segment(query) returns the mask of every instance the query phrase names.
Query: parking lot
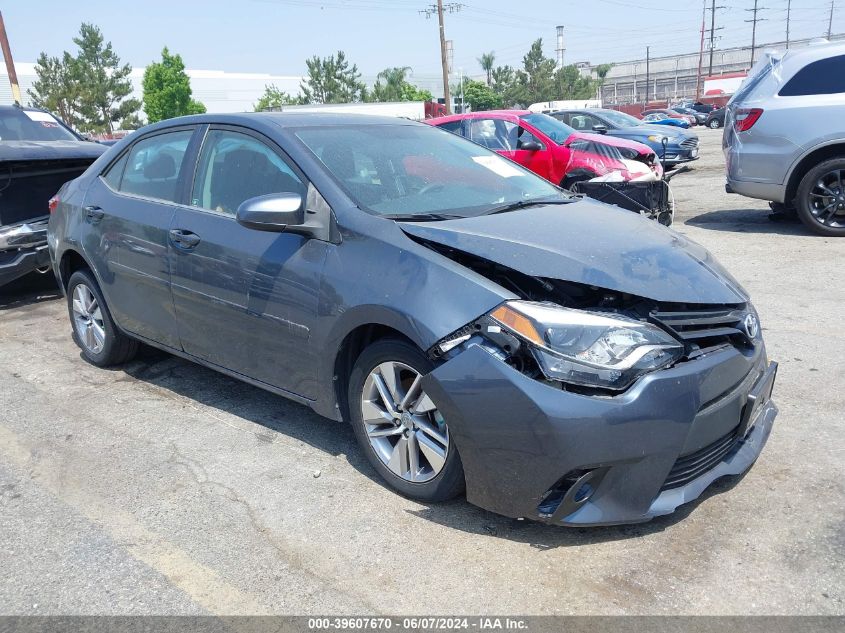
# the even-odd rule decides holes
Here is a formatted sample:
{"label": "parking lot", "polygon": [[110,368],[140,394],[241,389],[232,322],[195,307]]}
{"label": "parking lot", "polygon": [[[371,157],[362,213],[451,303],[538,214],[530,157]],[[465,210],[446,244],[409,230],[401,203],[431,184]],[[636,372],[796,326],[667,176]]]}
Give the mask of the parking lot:
{"label": "parking lot", "polygon": [[747,476],[720,482],[674,515],[636,526],[583,529],[556,528],[499,517],[459,501],[429,507],[407,500],[385,488],[360,453],[350,428],[319,417],[306,408],[161,352],[147,350],[125,367],[103,371],[84,362],[71,339],[66,304],[44,278],[34,286],[17,286],[0,294],[0,516],[0,601],[6,614],[290,614],[842,614],[845,610],[845,338],[842,331],[844,240],[809,235],[801,224],[769,222],[765,203],[725,193],[720,131],[698,128],[702,159],[672,181],[678,211],[674,228],[710,249],[749,291],[760,314],[770,356],[781,364],[774,396],[781,411],[766,449]]}

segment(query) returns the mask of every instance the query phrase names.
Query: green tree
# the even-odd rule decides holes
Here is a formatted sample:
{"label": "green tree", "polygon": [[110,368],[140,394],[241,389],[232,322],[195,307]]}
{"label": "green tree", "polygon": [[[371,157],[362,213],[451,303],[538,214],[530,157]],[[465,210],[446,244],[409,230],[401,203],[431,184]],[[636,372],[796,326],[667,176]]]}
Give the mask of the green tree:
{"label": "green tree", "polygon": [[143,126],[144,122],[137,113],[133,113],[126,117],[121,121],[121,129],[126,130],[136,130]]}
{"label": "green tree", "polygon": [[497,94],[483,82],[469,79],[464,81],[464,101],[471,107],[473,111],[478,111],[495,109],[499,109],[503,107],[503,100],[501,96]]}
{"label": "green tree", "polygon": [[511,108],[520,105],[527,105],[525,101],[523,88],[519,80],[520,71],[516,70],[509,65],[496,67],[492,72],[492,91],[501,97],[504,107]]}
{"label": "green tree", "polygon": [[338,51],[336,55],[322,59],[316,56],[306,60],[307,76],[300,86],[302,93],[302,98],[305,103],[321,104],[326,103],[342,103],[362,101],[367,95],[366,87],[360,79],[360,74],[356,64],[350,65],[343,51]]}
{"label": "green tree", "polygon": [[202,113],[206,112],[205,106],[192,98],[192,92],[189,78],[185,71],[185,66],[180,55],[171,55],[166,46],[161,53],[161,62],[155,62],[148,65],[145,70],[143,80],[143,98],[144,110],[150,123],[185,115]]}
{"label": "green tree", "polygon": [[129,64],[121,64],[120,59],[114,51],[111,42],[104,42],[104,38],[99,28],[93,24],[83,23],[80,28],[79,36],[73,39],[79,50],[76,60],[74,76],[79,81],[80,97],[80,113],[88,130],[99,132],[111,132],[117,123],[140,110],[141,103],[137,99],[128,98],[133,89],[129,76],[132,69]]}
{"label": "green tree", "polygon": [[366,95],[366,100],[376,102],[407,101],[430,101],[434,98],[429,90],[419,88],[408,81],[407,77],[411,70],[410,67],[392,67],[385,69],[379,73],[371,92]]}
{"label": "green tree", "polygon": [[478,61],[481,67],[485,71],[487,78],[487,87],[492,86],[493,80],[492,72],[493,73],[495,58],[495,54],[492,50],[491,52],[482,54]]}
{"label": "green tree", "polygon": [[546,100],[561,99],[589,99],[594,98],[597,84],[591,77],[582,75],[579,69],[574,65],[568,65],[558,70],[555,74],[554,81],[556,89],[556,96]]}
{"label": "green tree", "polygon": [[265,91],[254,105],[254,109],[256,112],[279,108],[284,105],[292,105],[297,103],[297,97],[292,97],[287,93],[280,90],[275,84],[265,85]]}
{"label": "green tree", "polygon": [[519,75],[519,80],[524,92],[523,97],[527,102],[527,104],[553,100],[555,96],[555,83],[554,79],[555,71],[555,61],[545,56],[542,49],[542,39],[538,38],[533,43],[527,54],[523,57],[523,71]]}
{"label": "green tree", "polygon": [[80,100],[78,74],[74,58],[69,53],[65,52],[62,57],[49,57],[42,51],[35,66],[36,78],[31,87],[27,92],[33,106],[47,110],[54,113],[66,124],[71,127],[78,127],[80,120]]}

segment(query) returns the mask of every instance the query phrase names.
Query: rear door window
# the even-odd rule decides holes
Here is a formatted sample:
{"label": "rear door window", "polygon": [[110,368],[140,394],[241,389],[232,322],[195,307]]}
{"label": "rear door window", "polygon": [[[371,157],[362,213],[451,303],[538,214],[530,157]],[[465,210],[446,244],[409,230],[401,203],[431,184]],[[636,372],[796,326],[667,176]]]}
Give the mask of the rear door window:
{"label": "rear door window", "polygon": [[194,130],[180,130],[156,135],[139,140],[130,149],[119,187],[120,192],[168,202],[179,202],[178,184],[180,172],[189,143]]}
{"label": "rear door window", "polygon": [[800,96],[845,93],[845,54],[812,62],[797,72],[784,86],[779,92],[779,96]]}
{"label": "rear door window", "polygon": [[462,125],[463,121],[461,120],[457,120],[437,125],[437,127],[459,135],[463,135]]}

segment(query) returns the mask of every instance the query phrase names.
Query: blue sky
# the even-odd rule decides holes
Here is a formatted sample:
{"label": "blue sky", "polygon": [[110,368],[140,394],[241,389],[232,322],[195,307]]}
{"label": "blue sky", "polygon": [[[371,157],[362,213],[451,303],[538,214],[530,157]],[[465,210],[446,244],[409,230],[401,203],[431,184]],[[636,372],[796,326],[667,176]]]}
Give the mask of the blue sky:
{"label": "blue sky", "polygon": [[[138,0],[129,3],[112,0],[21,0],[1,6],[15,57],[17,61],[34,61],[41,50],[53,55],[73,47],[71,40],[83,20],[98,24],[123,60],[140,67],[155,59],[164,45],[181,54],[189,68],[296,75],[304,73],[304,60],[313,54],[328,55],[341,48],[365,75],[374,75],[388,65],[410,66],[417,77],[434,77],[439,71],[439,44],[436,15],[428,19],[417,13],[435,0],[169,0]],[[567,26],[566,62],[585,61],[597,63],[642,57],[648,44],[653,57],[698,49],[702,0],[570,0],[518,2],[511,0],[471,0],[457,13],[447,14],[446,36],[454,41],[454,65],[470,74],[479,74],[476,58],[485,51],[495,51],[498,63],[518,64],[533,39],[542,36],[547,55],[554,56],[556,24]],[[821,36],[827,29],[829,0],[792,0],[792,38]],[[750,24],[745,23],[754,0],[730,1],[730,7],[717,13],[717,26],[724,26],[716,47],[750,43]],[[787,0],[765,0],[764,22],[758,25],[758,43],[783,39]],[[845,31],[845,1],[834,15],[833,33]]]}

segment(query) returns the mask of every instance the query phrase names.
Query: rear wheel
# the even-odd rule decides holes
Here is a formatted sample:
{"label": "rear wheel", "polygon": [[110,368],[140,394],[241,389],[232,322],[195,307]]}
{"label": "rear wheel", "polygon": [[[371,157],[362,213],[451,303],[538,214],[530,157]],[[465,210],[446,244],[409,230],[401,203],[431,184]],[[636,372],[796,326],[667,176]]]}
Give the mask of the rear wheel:
{"label": "rear wheel", "polygon": [[350,378],[348,397],[352,425],[359,443],[368,460],[390,486],[407,497],[426,502],[442,501],[459,495],[464,489],[464,476],[461,461],[445,420],[432,400],[421,387],[421,378],[435,368],[433,363],[418,349],[409,343],[398,340],[385,340],[374,343],[364,351],[356,362]]}
{"label": "rear wheel", "polygon": [[139,342],[124,335],[116,328],[98,285],[90,270],[78,270],[71,275],[67,289],[68,310],[73,330],[73,338],[82,351],[83,356],[91,363],[98,366],[106,366],[124,363],[136,354]]}
{"label": "rear wheel", "polygon": [[710,120],[708,124],[709,128],[713,129],[717,129],[721,127],[721,124],[719,120],[715,118],[714,118]]}
{"label": "rear wheel", "polygon": [[809,229],[818,234],[829,236],[845,236],[845,157],[837,157],[823,162],[811,169],[802,179],[797,191],[796,204],[799,218]]}

